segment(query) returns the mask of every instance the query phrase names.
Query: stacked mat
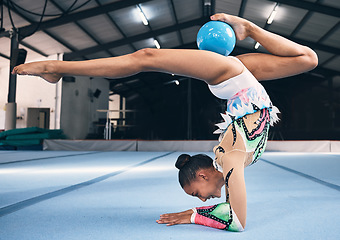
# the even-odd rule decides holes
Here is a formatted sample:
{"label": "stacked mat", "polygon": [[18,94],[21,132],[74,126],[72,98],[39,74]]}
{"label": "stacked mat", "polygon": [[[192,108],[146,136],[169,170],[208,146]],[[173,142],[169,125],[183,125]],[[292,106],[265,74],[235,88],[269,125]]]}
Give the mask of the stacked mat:
{"label": "stacked mat", "polygon": [[9,131],[0,132],[0,149],[9,149],[13,150],[17,149],[21,149],[33,147],[37,148],[37,147],[42,149],[42,143],[44,139],[64,139],[66,138],[62,131],[63,130],[50,130],[34,127],[27,128],[8,130]]}

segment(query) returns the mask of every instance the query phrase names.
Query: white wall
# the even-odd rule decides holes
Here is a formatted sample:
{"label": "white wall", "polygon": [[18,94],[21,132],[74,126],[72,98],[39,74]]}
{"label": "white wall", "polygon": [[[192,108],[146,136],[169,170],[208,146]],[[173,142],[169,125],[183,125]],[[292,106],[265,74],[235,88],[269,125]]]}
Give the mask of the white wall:
{"label": "white wall", "polygon": [[[109,96],[110,101],[109,102],[109,108],[110,110],[114,110],[113,112],[109,112],[109,116],[111,119],[124,118],[126,117],[126,112],[119,112],[117,111],[121,110],[120,108],[122,104],[122,111],[126,109],[126,100],[124,97],[120,97],[120,95],[116,94],[112,94],[114,95]],[[113,125],[114,126],[118,124],[118,121],[116,120],[111,121],[111,122]],[[119,123],[125,125],[125,120],[123,121],[122,121]],[[122,103],[121,102],[122,100]]]}
{"label": "white wall", "polygon": [[[60,97],[55,94],[57,93],[61,94],[61,87],[62,83],[55,84],[51,84],[38,77],[26,76],[17,76],[17,89],[16,93],[17,111],[17,116],[23,117],[23,120],[17,120],[17,128],[25,128],[27,120],[27,108],[35,108],[39,107],[44,108],[50,108],[50,129],[59,128],[60,126],[60,105],[61,101]],[[0,129],[4,129],[5,119],[5,107],[7,102],[9,78],[9,60],[8,62],[8,66],[1,66],[0,69]],[[43,57],[34,59],[30,59],[29,56],[27,62],[36,61],[51,60],[55,60],[59,57],[55,54],[47,58]]]}
{"label": "white wall", "polygon": [[[106,118],[106,114],[96,111],[99,109],[108,109],[109,89],[109,83],[106,79],[94,78],[92,80],[88,77],[76,77],[75,82],[63,82],[62,91],[61,123],[61,128],[70,139],[84,139],[88,133],[94,133],[93,122],[98,120],[100,118]],[[94,93],[96,89],[102,90],[99,98],[91,98],[89,95],[89,89]]]}
{"label": "white wall", "polygon": [[[99,79],[95,78],[91,80],[89,77],[77,77],[75,83],[70,83],[61,81],[57,84],[51,84],[38,77],[28,76],[17,76],[17,83],[16,99],[17,105],[17,117],[21,116],[24,120],[17,120],[17,128],[25,128],[27,120],[27,108],[50,108],[50,129],[63,129],[66,135],[72,139],[84,139],[89,132],[94,132],[92,123],[100,118],[106,118],[106,114],[97,112],[97,109],[108,109],[109,89],[109,82],[104,79]],[[9,60],[8,66],[0,65],[0,129],[5,129],[5,111],[8,93],[9,75]],[[37,59],[30,59],[29,56],[26,62],[49,60],[55,60],[59,57],[56,54],[47,58],[42,57]],[[97,89],[101,90],[100,98],[94,98],[92,103],[89,94],[89,89],[94,92]],[[59,55],[60,60],[63,55]]]}

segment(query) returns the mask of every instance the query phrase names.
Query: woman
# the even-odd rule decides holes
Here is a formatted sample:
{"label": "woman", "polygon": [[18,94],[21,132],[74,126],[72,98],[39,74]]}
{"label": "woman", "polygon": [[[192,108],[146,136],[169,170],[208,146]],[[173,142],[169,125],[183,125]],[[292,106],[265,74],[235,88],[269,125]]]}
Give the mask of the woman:
{"label": "woman", "polygon": [[216,132],[221,133],[220,144],[213,149],[216,156],[215,161],[204,155],[198,155],[191,157],[187,155],[181,155],[175,164],[179,169],[179,180],[182,187],[187,194],[197,197],[203,201],[216,197],[221,197],[221,188],[226,185],[227,202],[213,206],[193,209],[178,213],[160,215],[158,223],[170,225],[189,223],[201,224],[217,228],[235,231],[242,231],[246,223],[246,191],[244,177],[244,167],[256,162],[265,149],[269,125],[277,120],[276,115],[278,111],[272,104],[262,85],[257,81],[281,78],[301,73],[316,68],[318,61],[316,54],[311,49],[269,32],[242,18],[225,14],[216,14],[211,16],[211,20],[224,21],[232,26],[239,41],[249,37],[260,43],[270,54],[254,53],[241,55],[236,57],[226,57],[212,52],[196,50],[166,49],[144,49],[128,55],[110,58],[76,62],[48,61],[32,63],[17,66],[13,70],[13,74],[40,76],[49,82],[56,83],[63,75],[96,76],[116,78],[129,76],[144,71],[158,71],[187,76],[205,81],[214,95],[223,99],[228,99],[226,113],[222,115],[225,121],[218,125],[220,129]]}

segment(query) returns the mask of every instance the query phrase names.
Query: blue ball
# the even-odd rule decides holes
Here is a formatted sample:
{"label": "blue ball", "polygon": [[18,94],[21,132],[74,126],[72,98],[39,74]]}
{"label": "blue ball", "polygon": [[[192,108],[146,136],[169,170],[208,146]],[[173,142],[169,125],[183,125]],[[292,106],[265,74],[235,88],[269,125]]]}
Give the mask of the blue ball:
{"label": "blue ball", "polygon": [[225,56],[228,56],[233,50],[235,46],[236,40],[235,34],[231,26],[224,22],[218,21],[209,21],[201,27],[197,35],[197,45],[200,50],[206,50],[215,52]]}

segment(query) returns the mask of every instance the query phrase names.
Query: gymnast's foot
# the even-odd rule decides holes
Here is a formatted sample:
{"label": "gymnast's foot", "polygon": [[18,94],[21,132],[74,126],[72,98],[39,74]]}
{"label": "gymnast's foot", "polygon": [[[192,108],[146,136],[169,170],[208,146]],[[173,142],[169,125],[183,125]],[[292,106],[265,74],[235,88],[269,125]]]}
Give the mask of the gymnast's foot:
{"label": "gymnast's foot", "polygon": [[12,74],[38,76],[42,78],[51,83],[57,83],[63,75],[55,73],[56,64],[56,61],[42,61],[40,62],[36,62],[24,64],[14,67]]}
{"label": "gymnast's foot", "polygon": [[239,40],[243,40],[250,35],[253,24],[249,21],[245,19],[235,16],[222,13],[218,13],[211,16],[211,20],[220,21],[226,22],[227,23],[231,25],[235,33],[237,39]]}

